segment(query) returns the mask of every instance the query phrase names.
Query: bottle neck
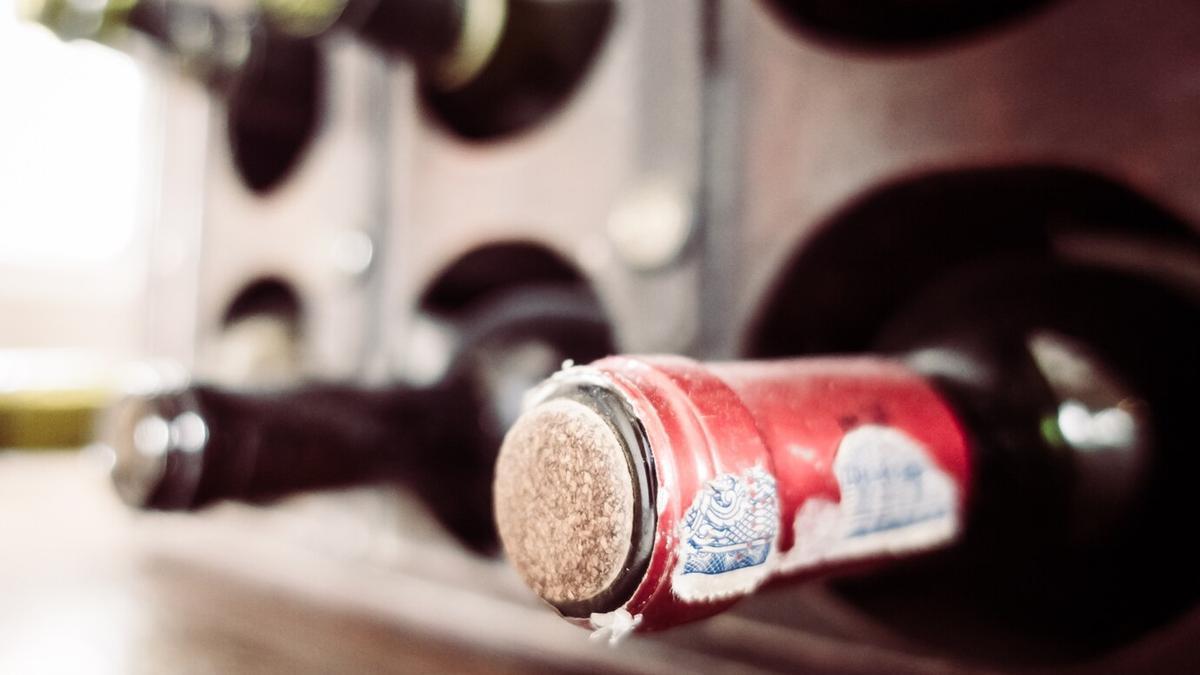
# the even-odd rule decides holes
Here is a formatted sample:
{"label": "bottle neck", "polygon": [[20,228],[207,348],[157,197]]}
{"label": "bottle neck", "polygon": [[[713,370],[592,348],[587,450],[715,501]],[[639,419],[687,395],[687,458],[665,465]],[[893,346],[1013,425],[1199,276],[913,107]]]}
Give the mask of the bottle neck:
{"label": "bottle neck", "polygon": [[904,360],[909,367],[930,379],[961,416],[971,441],[976,466],[975,493],[967,539],[987,549],[1011,541],[1036,539],[1041,547],[1093,546],[1124,527],[1142,491],[1149,463],[1149,423],[1145,415],[1146,405],[1092,349],[1081,341],[1051,331],[1014,329],[956,336],[909,353]]}
{"label": "bottle neck", "polygon": [[[473,383],[464,378],[450,378],[434,386],[421,388],[398,385],[377,390],[336,384],[314,384],[278,392],[233,392],[203,385],[149,397],[128,399],[111,412],[109,439],[117,457],[113,479],[121,496],[133,505],[148,509],[189,510],[227,499],[258,503],[301,491],[379,482],[406,484],[426,500],[434,515],[471,547],[487,551],[495,542],[488,523],[479,518],[486,510],[491,449],[498,441],[489,437],[472,415],[479,408]],[[455,418],[447,411],[460,411],[466,418]]]}

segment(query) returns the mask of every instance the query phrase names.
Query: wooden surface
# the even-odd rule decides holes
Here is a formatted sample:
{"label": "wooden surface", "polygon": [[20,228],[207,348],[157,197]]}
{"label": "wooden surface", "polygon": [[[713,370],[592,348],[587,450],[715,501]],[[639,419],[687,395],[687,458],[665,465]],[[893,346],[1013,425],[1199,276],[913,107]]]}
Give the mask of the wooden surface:
{"label": "wooden surface", "polygon": [[[0,673],[272,673],[407,672],[506,673],[527,672],[528,663],[518,658],[398,628],[393,621],[338,607],[201,564],[193,564],[153,545],[153,531],[171,517],[145,518],[128,512],[109,494],[101,469],[82,456],[62,453],[25,454],[0,454],[0,635]],[[537,669],[558,672],[570,669],[542,665]]]}
{"label": "wooden surface", "polygon": [[[0,453],[0,673],[139,674],[404,673],[679,673],[961,673],[994,672],[961,655],[941,654],[907,641],[856,612],[820,585],[799,585],[766,592],[713,619],[657,635],[632,637],[616,646],[589,641],[587,633],[563,621],[535,599],[503,561],[469,556],[421,522],[419,514],[395,503],[394,491],[368,489],[302,497],[267,509],[224,505],[197,515],[142,514],[126,509],[111,492],[102,458],[94,453]],[[1066,668],[1020,669],[1023,673],[1196,672],[1200,611],[1107,657]]]}
{"label": "wooden surface", "polygon": [[573,672],[666,673],[678,671],[744,673],[771,672],[726,656],[697,654],[690,646],[636,639],[615,647],[589,641],[587,633],[561,620],[528,592],[504,562],[467,555],[398,499],[394,491],[365,489],[303,496],[269,508],[223,505],[198,514],[139,513],[120,504],[109,484],[105,457],[95,452],[0,452],[0,673],[196,674],[343,673],[568,673]]}

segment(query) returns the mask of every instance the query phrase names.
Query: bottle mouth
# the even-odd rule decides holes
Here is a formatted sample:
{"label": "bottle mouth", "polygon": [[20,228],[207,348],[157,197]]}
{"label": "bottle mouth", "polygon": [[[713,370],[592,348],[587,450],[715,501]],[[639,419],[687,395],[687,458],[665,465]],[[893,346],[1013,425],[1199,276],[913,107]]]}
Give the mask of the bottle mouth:
{"label": "bottle mouth", "polygon": [[145,396],[130,396],[119,401],[109,410],[103,434],[104,443],[112,450],[114,460],[111,476],[117,495],[130,506],[146,509],[168,509],[189,507],[198,482],[201,457],[208,441],[208,429],[202,417],[185,401],[186,393]]}
{"label": "bottle mouth", "polygon": [[438,85],[447,90],[460,89],[482,72],[497,49],[504,30],[509,9],[507,0],[467,0],[464,6],[461,31],[452,52],[437,64],[435,78]]}
{"label": "bottle mouth", "polygon": [[579,377],[570,370],[552,379],[505,437],[498,460],[495,483],[495,511],[499,532],[509,559],[529,586],[564,616],[577,619],[612,611],[628,603],[645,575],[654,543],[657,520],[654,462],[642,422],[622,396],[600,378]]}
{"label": "bottle mouth", "polygon": [[262,0],[259,4],[263,11],[277,28],[291,36],[301,38],[315,37],[331,29],[347,10],[350,4],[348,0]]}

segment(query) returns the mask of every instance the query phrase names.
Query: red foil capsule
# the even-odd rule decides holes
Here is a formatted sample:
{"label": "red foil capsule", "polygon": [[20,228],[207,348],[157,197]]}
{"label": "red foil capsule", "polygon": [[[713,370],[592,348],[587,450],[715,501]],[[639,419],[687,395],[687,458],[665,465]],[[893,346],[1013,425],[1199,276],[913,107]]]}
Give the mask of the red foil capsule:
{"label": "red foil capsule", "polygon": [[[925,551],[953,543],[962,528],[972,468],[964,430],[949,405],[926,380],[897,361],[879,358],[829,358],[757,362],[702,363],[674,356],[616,357],[560,372],[531,394],[525,415],[533,415],[541,406],[566,396],[594,408],[616,432],[624,434],[631,472],[643,489],[635,489],[643,532],[635,522],[627,559],[605,592],[581,601],[550,601],[570,620],[614,633],[666,628],[720,612],[769,580],[824,575],[847,567]],[[529,580],[538,573],[523,568],[538,551],[514,550],[523,544],[520,519],[512,518],[513,482],[539,479],[506,471],[506,457],[521,452],[512,433],[503,448],[497,474],[497,513],[501,534],[519,571]],[[563,542],[563,546],[587,546],[589,542]]]}

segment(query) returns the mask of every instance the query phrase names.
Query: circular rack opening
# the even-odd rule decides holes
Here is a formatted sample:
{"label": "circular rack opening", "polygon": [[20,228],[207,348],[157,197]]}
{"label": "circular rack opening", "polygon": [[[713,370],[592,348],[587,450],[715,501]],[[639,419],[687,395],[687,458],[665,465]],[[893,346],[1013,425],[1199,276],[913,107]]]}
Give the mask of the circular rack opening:
{"label": "circular rack opening", "polygon": [[227,103],[227,131],[233,163],[244,184],[255,193],[266,194],[282,184],[295,168],[314,138],[320,123],[325,85],[324,65],[319,47],[312,41],[285,36],[259,25],[255,30],[254,47],[242,71],[232,83]]}
{"label": "circular rack opening", "polygon": [[432,78],[422,81],[422,99],[429,113],[455,134],[469,140],[482,141],[520,132],[535,126],[562,109],[583,84],[602,51],[616,14],[616,4],[611,0],[577,0],[570,2],[522,1],[507,4],[510,15],[504,23],[499,41],[482,69],[466,82],[455,86],[442,86]]}
{"label": "circular rack opening", "polygon": [[[750,358],[906,350],[951,324],[988,316],[988,303],[997,297],[1037,298],[1043,295],[1065,296],[1053,280],[1067,278],[1058,272],[1038,277],[1033,270],[1049,267],[1105,277],[1098,297],[1074,295],[1061,318],[1083,324],[1109,309],[1145,327],[1146,342],[1121,343],[1141,366],[1137,375],[1161,395],[1164,381],[1175,388],[1198,369],[1200,240],[1186,223],[1117,182],[1073,169],[1033,166],[937,173],[904,180],[873,191],[834,216],[796,254],[761,307],[744,347]],[[1174,394],[1153,398],[1164,431],[1155,444],[1155,467],[1133,516],[1137,525],[1108,548],[1095,550],[1084,561],[1029,549],[1026,563],[1005,567],[985,561],[966,569],[960,548],[834,586],[845,599],[903,635],[962,657],[1006,664],[1077,662],[1131,643],[1182,616],[1200,601],[1200,584],[1192,571],[1200,558],[1177,545],[1171,532],[1187,526],[1197,509],[1177,496],[1189,493],[1179,477],[1200,469],[1188,442],[1187,415]]]}
{"label": "circular rack opening", "polygon": [[442,369],[467,368],[488,392],[486,397],[490,407],[482,422],[500,435],[515,421],[524,392],[558,369],[566,359],[583,364],[614,352],[614,339],[606,312],[585,278],[566,260],[546,248],[533,243],[503,243],[490,245],[468,252],[438,276],[421,298],[418,326],[433,327],[441,342]]}
{"label": "circular rack opening", "polygon": [[771,10],[791,27],[818,38],[855,46],[887,49],[924,47],[972,36],[982,31],[1001,28],[1047,4],[1049,0],[978,0],[971,2],[956,0],[766,0]]}
{"label": "circular rack opening", "polygon": [[404,358],[410,362],[437,364],[425,377],[445,381],[469,380],[478,397],[477,419],[463,418],[461,424],[476,424],[495,444],[439,453],[428,470],[434,475],[453,474],[461,490],[442,491],[437,481],[430,481],[421,495],[444,525],[469,540],[494,543],[492,508],[493,473],[500,440],[516,420],[526,392],[560,368],[566,358],[582,364],[612,353],[614,347],[610,326],[602,306],[583,276],[566,260],[536,243],[494,243],[467,253],[438,276],[423,295]]}
{"label": "circular rack opening", "polygon": [[222,317],[218,333],[213,337],[208,362],[209,375],[220,382],[235,386],[274,386],[294,383],[301,376],[302,366],[304,308],[301,299],[291,284],[279,277],[262,277],[248,284],[231,301]]}

